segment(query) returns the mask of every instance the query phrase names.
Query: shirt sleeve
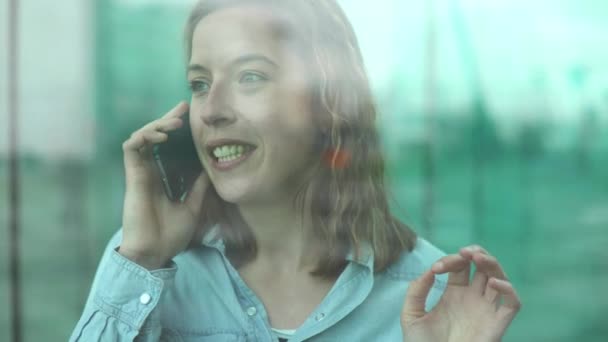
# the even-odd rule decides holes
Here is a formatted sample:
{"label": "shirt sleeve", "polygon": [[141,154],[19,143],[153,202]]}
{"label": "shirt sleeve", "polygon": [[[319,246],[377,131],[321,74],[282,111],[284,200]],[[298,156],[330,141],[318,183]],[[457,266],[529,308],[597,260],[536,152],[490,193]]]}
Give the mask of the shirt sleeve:
{"label": "shirt sleeve", "polygon": [[153,271],[149,271],[119,254],[116,250],[120,243],[123,234],[119,230],[108,244],[97,270],[90,293],[81,316],[71,336],[69,341],[159,341],[161,333],[160,315],[158,307],[163,292],[172,286],[177,266],[172,262],[165,268]]}

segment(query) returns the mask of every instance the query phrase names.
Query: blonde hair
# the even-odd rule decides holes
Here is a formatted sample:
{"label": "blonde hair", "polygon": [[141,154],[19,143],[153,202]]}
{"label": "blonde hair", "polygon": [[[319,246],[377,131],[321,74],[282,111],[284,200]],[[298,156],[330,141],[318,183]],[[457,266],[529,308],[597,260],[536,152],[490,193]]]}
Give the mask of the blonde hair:
{"label": "blonde hair", "polygon": [[[310,199],[313,231],[325,245],[316,270],[311,274],[324,277],[337,276],[346,264],[345,257],[352,247],[356,258],[360,254],[362,243],[369,243],[374,253],[374,271],[380,272],[397,259],[403,251],[410,251],[415,247],[416,236],[414,232],[390,213],[384,178],[384,164],[377,130],[375,125],[376,111],[362,57],[353,28],[340,7],[334,0],[200,0],[192,10],[185,29],[186,59],[190,58],[194,30],[201,19],[218,10],[234,5],[259,4],[282,10],[291,20],[278,22],[276,27],[279,38],[295,40],[304,57],[309,59],[313,72],[311,109],[319,128],[319,165],[313,178],[298,194],[297,202],[302,206],[306,197]],[[255,258],[257,248],[252,232],[243,221],[234,205],[223,201],[213,187],[209,187],[202,216],[203,233],[218,223],[222,223],[222,232],[228,255],[237,267]],[[350,157],[347,167],[337,167],[336,154],[325,166],[321,161],[323,152],[328,149],[348,152]]]}

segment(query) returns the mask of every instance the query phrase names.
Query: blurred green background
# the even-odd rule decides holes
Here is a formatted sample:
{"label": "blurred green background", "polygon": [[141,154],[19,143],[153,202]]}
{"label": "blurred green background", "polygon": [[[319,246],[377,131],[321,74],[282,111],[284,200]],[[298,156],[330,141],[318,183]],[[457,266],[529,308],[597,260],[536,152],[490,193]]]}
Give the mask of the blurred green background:
{"label": "blurred green background", "polygon": [[[341,1],[358,34],[381,114],[379,123],[387,159],[389,181],[396,213],[422,235],[449,253],[471,243],[482,244],[500,259],[521,296],[524,306],[504,341],[607,341],[608,333],[608,179],[608,2],[604,0],[536,0],[469,0],[421,1],[399,0],[367,1]],[[98,261],[107,240],[120,225],[123,188],[121,144],[132,131],[161,114],[188,96],[183,65],[182,28],[193,0],[20,1],[17,32],[9,30],[9,0],[0,0],[0,46],[7,46],[10,34],[18,40],[20,222],[23,325],[24,341],[66,341],[80,315]],[[0,341],[10,341],[8,249],[9,190],[8,151],[8,77],[2,77],[0,91],[1,134],[0,141],[0,250]],[[10,68],[7,49],[0,49],[0,74],[7,75]]]}

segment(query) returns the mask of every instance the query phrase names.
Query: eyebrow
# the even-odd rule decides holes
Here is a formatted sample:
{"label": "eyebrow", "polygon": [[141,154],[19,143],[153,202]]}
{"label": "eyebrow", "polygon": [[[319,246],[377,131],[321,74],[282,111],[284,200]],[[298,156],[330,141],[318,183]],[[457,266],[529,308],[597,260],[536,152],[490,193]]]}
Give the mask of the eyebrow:
{"label": "eyebrow", "polygon": [[[239,57],[235,59],[229,63],[229,67],[233,67],[237,65],[255,61],[260,61],[270,65],[277,69],[279,68],[277,64],[269,58],[263,55],[259,54],[247,54]],[[188,72],[194,71],[209,72],[209,69],[202,65],[198,64],[190,64],[187,69]]]}

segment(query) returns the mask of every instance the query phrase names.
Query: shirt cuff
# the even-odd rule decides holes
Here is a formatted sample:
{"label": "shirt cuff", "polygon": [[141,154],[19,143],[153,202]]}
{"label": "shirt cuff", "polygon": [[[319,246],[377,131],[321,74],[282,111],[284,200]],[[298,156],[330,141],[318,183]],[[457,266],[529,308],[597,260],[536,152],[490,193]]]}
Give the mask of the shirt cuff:
{"label": "shirt cuff", "polygon": [[159,319],[158,313],[151,315],[159,302],[164,289],[171,287],[178,267],[172,260],[166,268],[150,271],[119,254],[116,250],[112,250],[107,263],[101,271],[94,301],[102,311],[124,322],[137,330],[141,330],[147,318],[151,319],[146,325],[155,325]]}

